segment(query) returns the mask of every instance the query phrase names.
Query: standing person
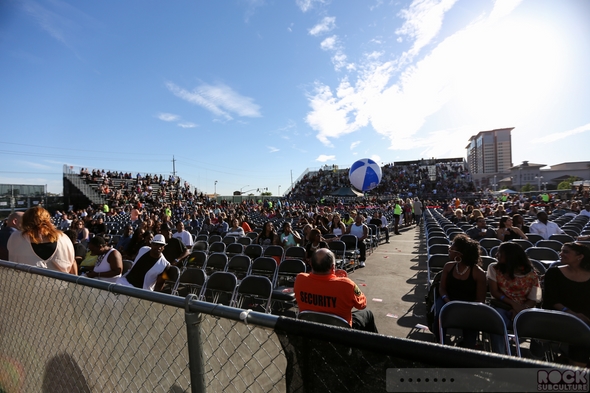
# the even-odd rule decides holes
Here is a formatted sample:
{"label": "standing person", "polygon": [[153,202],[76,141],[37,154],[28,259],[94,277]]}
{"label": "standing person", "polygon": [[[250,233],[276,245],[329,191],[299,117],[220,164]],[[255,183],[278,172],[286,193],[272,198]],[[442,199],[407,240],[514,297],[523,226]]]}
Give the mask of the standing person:
{"label": "standing person", "polygon": [[423,205],[421,201],[420,201],[418,197],[415,197],[413,202],[414,216],[415,221],[417,225],[420,225],[423,212]]}
{"label": "standing person", "polygon": [[116,283],[122,285],[154,291],[156,289],[156,284],[160,275],[169,269],[171,265],[162,254],[166,243],[164,236],[158,233],[153,239],[149,247],[142,247],[137,256],[132,267],[126,275],[118,278]]}
{"label": "standing person", "polygon": [[369,231],[368,227],[363,223],[364,217],[360,213],[355,216],[355,222],[349,226],[347,230],[347,234],[351,234],[357,237],[357,246],[359,249],[360,254],[359,257],[360,267],[365,267],[366,255],[366,246],[364,240],[368,237]]}
{"label": "standing person", "polygon": [[396,199],[394,203],[394,233],[397,235],[401,235],[399,231],[400,218],[402,213],[402,208],[400,204],[400,201]]}
{"label": "standing person", "polygon": [[[548,269],[544,277],[544,297],[543,308],[565,312],[573,315],[590,325],[590,281],[590,248],[582,244],[569,242],[563,245],[560,255],[562,265]],[[569,346],[568,356],[570,363],[581,367],[587,367],[590,359],[590,347]]]}
{"label": "standing person", "polygon": [[7,245],[8,241],[12,234],[19,231],[21,227],[23,212],[13,212],[7,217],[5,225],[0,229],[0,260],[8,260],[8,252]]}
{"label": "standing person", "polygon": [[[472,302],[484,302],[487,288],[486,277],[485,272],[478,266],[481,264],[479,243],[471,239],[467,236],[462,234],[455,237],[449,251],[449,256],[450,262],[446,263],[443,269],[439,289],[440,298],[436,299],[436,315],[439,315],[443,306],[450,301],[456,300]],[[463,330],[463,346],[469,348],[475,348],[477,332],[468,330]],[[439,331],[438,326],[438,320],[435,320],[435,328],[433,333],[438,336]]]}
{"label": "standing person", "polygon": [[[357,285],[347,277],[338,277],[335,273],[335,256],[329,249],[325,248],[316,251],[311,259],[312,273],[299,273],[295,279],[294,290],[298,306],[300,311],[316,311],[338,315],[346,320],[350,325],[354,329],[378,333],[373,314],[370,310],[366,310],[366,298]],[[360,311],[352,312],[353,307]]]}
{"label": "standing person", "polygon": [[89,241],[88,248],[92,253],[93,255],[97,255],[97,260],[93,268],[85,274],[87,277],[115,283],[122,273],[123,267],[122,257],[119,251],[108,245],[104,238],[100,236],[95,236]]}
{"label": "standing person", "polygon": [[40,206],[36,206],[27,210],[23,215],[21,224],[22,232],[14,234],[9,238],[7,246],[10,261],[49,269],[67,273],[77,274],[77,266],[75,258],[74,246],[68,237],[60,231],[55,228],[51,221],[51,217],[48,211]]}

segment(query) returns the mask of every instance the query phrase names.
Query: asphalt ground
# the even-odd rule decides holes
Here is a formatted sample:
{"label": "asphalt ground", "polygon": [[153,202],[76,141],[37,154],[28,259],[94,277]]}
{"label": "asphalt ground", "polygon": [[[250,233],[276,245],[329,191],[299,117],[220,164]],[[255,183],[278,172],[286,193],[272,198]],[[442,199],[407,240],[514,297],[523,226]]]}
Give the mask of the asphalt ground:
{"label": "asphalt ground", "polygon": [[381,243],[367,256],[366,267],[357,269],[349,273],[349,278],[353,280],[367,297],[367,308],[373,312],[379,333],[390,336],[433,342],[435,341],[433,334],[427,329],[420,328],[420,325],[426,326],[426,309],[424,300],[427,292],[426,280],[426,247],[422,228],[415,225],[400,228],[400,235],[390,234],[390,243],[385,243],[383,234]]}

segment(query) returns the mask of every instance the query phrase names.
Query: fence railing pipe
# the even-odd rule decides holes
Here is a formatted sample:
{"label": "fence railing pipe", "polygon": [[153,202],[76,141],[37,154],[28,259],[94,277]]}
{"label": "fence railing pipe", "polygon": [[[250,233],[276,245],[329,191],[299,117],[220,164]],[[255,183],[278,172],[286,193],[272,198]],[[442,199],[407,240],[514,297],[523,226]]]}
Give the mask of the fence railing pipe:
{"label": "fence railing pipe", "polygon": [[203,348],[201,334],[202,313],[193,311],[189,306],[192,300],[197,298],[194,294],[189,294],[185,300],[185,317],[187,332],[187,339],[189,358],[189,365],[191,384],[191,389],[192,393],[205,393],[206,391],[205,376],[203,354]]}

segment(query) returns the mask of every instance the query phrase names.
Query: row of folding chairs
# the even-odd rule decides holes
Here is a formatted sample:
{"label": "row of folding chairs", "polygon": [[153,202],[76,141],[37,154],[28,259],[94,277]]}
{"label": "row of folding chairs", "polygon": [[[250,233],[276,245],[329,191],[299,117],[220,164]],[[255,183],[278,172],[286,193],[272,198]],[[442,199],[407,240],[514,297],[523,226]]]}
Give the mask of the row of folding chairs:
{"label": "row of folding chairs", "polygon": [[[259,257],[252,261],[247,255],[236,255],[228,260],[226,254],[218,254],[209,255],[203,263],[200,259],[202,254],[193,255],[194,259],[189,258],[181,273],[169,275],[169,282],[170,292],[175,295],[185,296],[190,293],[197,294],[200,300],[241,307],[238,295],[250,294],[256,300],[267,294],[268,302],[258,303],[258,307],[263,304],[262,311],[270,313],[270,300],[284,304],[288,304],[290,308],[295,305],[295,297],[292,289],[297,275],[306,271],[305,263],[298,259],[286,259],[277,267],[276,261],[269,257]],[[270,284],[270,291],[266,290],[267,285],[262,286],[256,293],[251,276],[266,278]],[[239,288],[247,278],[248,290]],[[215,277],[210,283],[209,279]]]}
{"label": "row of folding chairs", "polygon": [[[499,313],[492,307],[482,303],[455,301],[451,301],[443,306],[439,314],[439,331],[440,343],[442,344],[449,329],[467,329],[489,334],[495,334],[503,337],[506,353],[511,354],[510,338],[513,338],[515,344],[517,357],[523,357],[523,350],[525,342],[533,339],[566,344],[590,347],[590,327],[580,319],[568,313],[557,311],[533,308],[523,310],[515,316],[513,326],[514,335],[509,335],[507,327]],[[544,361],[555,361],[555,351],[551,345],[546,345],[542,355]]]}

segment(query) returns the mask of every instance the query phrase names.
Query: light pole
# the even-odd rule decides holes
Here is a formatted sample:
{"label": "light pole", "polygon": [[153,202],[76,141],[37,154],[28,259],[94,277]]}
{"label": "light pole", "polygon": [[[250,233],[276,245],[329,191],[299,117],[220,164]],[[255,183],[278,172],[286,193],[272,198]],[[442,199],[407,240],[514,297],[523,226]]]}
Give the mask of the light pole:
{"label": "light pole", "polygon": [[547,190],[547,186],[548,182],[542,182],[542,184],[544,188],[545,192]]}
{"label": "light pole", "polygon": [[243,193],[242,190],[250,185],[246,185],[240,188],[240,195],[244,194]]}
{"label": "light pole", "polygon": [[541,182],[543,178],[543,176],[535,176],[535,177],[538,181],[538,190],[541,191]]}
{"label": "light pole", "polygon": [[281,197],[280,196],[280,191],[281,185],[278,185],[278,192],[277,196]]}
{"label": "light pole", "polygon": [[522,191],[522,167],[519,167],[519,191]]}
{"label": "light pole", "polygon": [[497,188],[496,175],[494,175],[494,181],[493,188],[494,186],[494,191],[497,191]]}
{"label": "light pole", "polygon": [[214,182],[214,196],[216,197],[217,195],[216,190],[216,186],[218,182],[216,179]]}

